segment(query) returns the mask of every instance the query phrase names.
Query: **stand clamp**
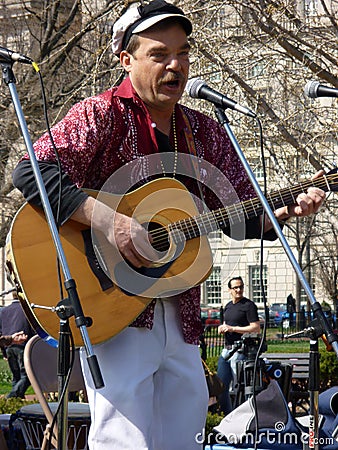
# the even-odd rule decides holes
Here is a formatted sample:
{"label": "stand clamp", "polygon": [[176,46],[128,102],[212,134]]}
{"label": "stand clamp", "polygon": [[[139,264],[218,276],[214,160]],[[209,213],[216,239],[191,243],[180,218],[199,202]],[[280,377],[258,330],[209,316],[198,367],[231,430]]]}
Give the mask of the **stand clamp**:
{"label": "stand clamp", "polygon": [[[66,299],[61,300],[58,304],[54,309],[60,319],[65,320],[69,319],[70,317],[74,316],[74,311],[73,307],[69,298],[64,298]],[[92,326],[93,322],[92,318],[88,316],[85,316],[85,326],[88,327]]]}

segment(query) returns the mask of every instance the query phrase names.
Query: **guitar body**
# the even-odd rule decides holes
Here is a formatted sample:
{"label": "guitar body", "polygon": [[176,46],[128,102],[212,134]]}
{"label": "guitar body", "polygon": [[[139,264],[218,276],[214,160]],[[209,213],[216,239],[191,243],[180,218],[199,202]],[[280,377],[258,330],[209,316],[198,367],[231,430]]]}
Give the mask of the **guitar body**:
{"label": "guitar body", "polygon": [[[93,236],[90,228],[70,220],[60,228],[60,239],[72,279],[76,282],[78,295],[85,316],[91,318],[94,323],[87,330],[93,344],[101,343],[116,335],[133,321],[155,297],[170,297],[201,283],[210,275],[213,261],[207,234],[220,228],[241,222],[243,215],[248,219],[261,215],[263,210],[260,200],[255,198],[224,208],[200,214],[191,195],[180,181],[169,178],[159,178],[123,196],[88,190],[89,194],[118,211],[135,219],[149,230],[153,246],[161,255],[152,267],[138,270],[127,264],[114,247],[108,244],[103,235],[95,232]],[[48,225],[42,212],[26,204],[18,212],[13,221],[6,248],[7,257],[6,266],[17,288],[22,305],[30,322],[42,338],[58,340],[59,318],[54,310],[62,299],[57,273],[57,255]],[[294,203],[297,195],[314,186],[326,191],[337,191],[338,185],[337,168],[325,175],[269,194],[269,204],[274,209]],[[82,345],[82,337],[72,317],[70,323],[76,346]]]}
{"label": "guitar body", "polygon": [[[174,295],[200,283],[209,276],[212,266],[212,257],[207,236],[198,237],[184,242],[184,247],[178,251],[175,245],[171,245],[167,253],[168,257],[158,264],[153,273],[140,274],[118,257],[111,246],[107,245],[101,256],[106,263],[110,284],[103,288],[88,262],[83,235],[90,228],[70,220],[60,228],[60,239],[71,276],[75,280],[80,301],[85,316],[91,318],[93,322],[87,331],[93,345],[106,341],[117,334],[126,327],[141,313],[154,297]],[[59,325],[59,318],[54,309],[61,300],[57,269],[57,259],[55,247],[43,211],[26,204],[18,211],[12,224],[6,249],[8,270],[17,287],[22,305],[29,320],[40,336],[44,338],[50,337],[58,341]],[[198,212],[190,194],[181,183],[172,179],[162,178],[153,181],[128,194],[121,196],[93,191],[88,193],[125,214],[133,217],[143,224],[154,224],[161,228],[167,227],[170,223],[196,216]],[[76,346],[82,346],[82,336],[72,316],[70,324]],[[119,276],[122,280],[122,287],[119,286]]]}

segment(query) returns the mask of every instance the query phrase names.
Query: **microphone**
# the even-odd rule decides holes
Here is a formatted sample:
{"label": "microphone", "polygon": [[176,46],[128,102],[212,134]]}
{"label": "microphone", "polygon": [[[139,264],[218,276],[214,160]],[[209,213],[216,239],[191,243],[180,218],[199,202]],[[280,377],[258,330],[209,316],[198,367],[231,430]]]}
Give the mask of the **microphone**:
{"label": "microphone", "polygon": [[20,62],[26,64],[32,64],[33,60],[30,58],[24,55],[0,46],[0,62]]}
{"label": "microphone", "polygon": [[309,81],[306,85],[304,89],[304,91],[305,95],[311,98],[324,97],[338,97],[338,89],[322,85],[317,81]]}
{"label": "microphone", "polygon": [[223,108],[229,108],[237,111],[254,118],[256,117],[256,114],[249,109],[240,105],[234,101],[230,99],[224,95],[209,87],[202,79],[197,78],[193,78],[188,81],[185,89],[188,94],[193,98],[205,99],[213,103],[217,106]]}

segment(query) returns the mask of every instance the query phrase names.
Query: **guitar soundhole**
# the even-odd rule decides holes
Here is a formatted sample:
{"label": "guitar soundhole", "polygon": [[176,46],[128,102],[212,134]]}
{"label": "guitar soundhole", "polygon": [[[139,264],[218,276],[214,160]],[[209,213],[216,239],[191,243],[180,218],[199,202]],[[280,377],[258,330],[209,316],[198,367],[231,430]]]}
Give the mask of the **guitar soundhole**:
{"label": "guitar soundhole", "polygon": [[155,250],[161,252],[165,252],[169,250],[170,245],[170,241],[168,233],[166,229],[161,225],[155,222],[148,222],[150,223],[142,224],[142,226],[151,234],[152,240],[152,245]]}

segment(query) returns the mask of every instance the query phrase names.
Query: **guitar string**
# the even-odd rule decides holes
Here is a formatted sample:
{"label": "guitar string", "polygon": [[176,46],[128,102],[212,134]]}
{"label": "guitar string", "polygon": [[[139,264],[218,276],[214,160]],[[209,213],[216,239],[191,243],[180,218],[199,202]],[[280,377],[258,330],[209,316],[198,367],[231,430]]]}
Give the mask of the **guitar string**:
{"label": "guitar string", "polygon": [[[149,231],[154,243],[157,246],[162,244],[167,246],[168,242],[168,232],[177,230],[183,232],[186,236],[185,232],[193,237],[197,237],[201,235],[197,220],[200,220],[202,224],[208,222],[211,226],[216,224],[216,229],[224,222],[230,223],[233,218],[230,213],[233,209],[239,219],[245,213],[248,219],[250,217],[250,213],[255,212],[256,215],[261,212],[263,208],[258,197],[236,204],[224,208],[220,208],[211,212],[205,213],[198,216],[180,220],[166,227],[158,228],[160,229]],[[290,188],[286,188],[269,194],[270,202],[273,206],[275,200],[282,204],[290,204],[290,200],[295,201],[295,194],[299,195],[299,188],[302,187],[302,193],[308,187],[313,186],[327,188],[327,183],[326,179],[317,179],[319,180],[307,181],[299,184]],[[323,178],[338,179],[338,175],[333,174]],[[205,226],[206,235],[209,231],[215,231],[213,227],[208,231]]]}
{"label": "guitar string", "polygon": [[[243,212],[247,213],[247,218],[250,218],[249,214],[253,211],[257,212],[257,207],[260,207],[260,212],[262,209],[261,204],[259,199],[251,199],[241,203],[228,206],[229,207],[221,208],[211,212],[202,214],[197,217],[201,219],[202,223],[205,217],[209,222],[211,216],[219,215],[221,220],[224,220],[224,212],[226,215],[226,221],[231,220],[231,215],[226,212],[233,209],[237,216],[240,216],[239,212]],[[273,207],[275,201],[281,202],[281,205],[276,204],[276,207],[282,206],[286,204],[290,204],[291,199],[295,203],[295,194],[299,195],[299,187],[303,188],[302,193],[307,188],[311,186],[316,186],[326,188],[327,184],[325,180],[318,180],[319,182],[315,184],[311,181],[301,183],[291,188],[285,188],[279,191],[269,194],[270,202]],[[181,231],[184,224],[193,227],[189,230],[193,230],[197,228],[196,217],[191,217],[193,218],[183,219],[178,221],[170,225],[177,225],[181,224]],[[163,228],[158,230],[154,230],[151,234],[152,238],[156,238],[156,235],[161,236],[163,232]],[[217,218],[216,222],[220,221]],[[245,205],[252,205],[250,207]]]}

